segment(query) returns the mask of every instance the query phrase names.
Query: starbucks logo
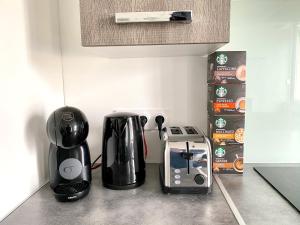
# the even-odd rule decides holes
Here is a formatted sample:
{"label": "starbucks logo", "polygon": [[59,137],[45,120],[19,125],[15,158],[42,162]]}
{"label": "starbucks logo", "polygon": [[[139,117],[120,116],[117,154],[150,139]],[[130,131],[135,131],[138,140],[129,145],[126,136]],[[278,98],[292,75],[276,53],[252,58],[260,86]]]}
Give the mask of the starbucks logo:
{"label": "starbucks logo", "polygon": [[225,97],[227,93],[227,89],[224,87],[219,87],[218,89],[217,87],[216,94],[218,97]]}
{"label": "starbucks logo", "polygon": [[226,120],[222,118],[220,118],[215,121],[215,125],[219,128],[224,128],[226,125]]}
{"label": "starbucks logo", "polygon": [[226,63],[228,59],[228,58],[225,54],[221,54],[217,56],[216,61],[219,65],[223,65],[226,64]]}
{"label": "starbucks logo", "polygon": [[226,152],[224,148],[220,147],[215,150],[215,155],[218,157],[224,157]]}

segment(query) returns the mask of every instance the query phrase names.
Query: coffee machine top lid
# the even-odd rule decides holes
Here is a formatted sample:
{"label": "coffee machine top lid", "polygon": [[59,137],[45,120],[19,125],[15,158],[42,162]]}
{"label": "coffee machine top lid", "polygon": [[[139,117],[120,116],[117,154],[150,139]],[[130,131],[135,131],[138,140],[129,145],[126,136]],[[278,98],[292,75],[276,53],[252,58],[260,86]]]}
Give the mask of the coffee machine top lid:
{"label": "coffee machine top lid", "polygon": [[88,135],[89,127],[87,119],[83,112],[78,109],[74,107],[65,106],[58,109],[53,112],[49,117],[47,121],[47,134],[50,141],[57,146],[64,148],[72,148],[83,143],[86,139]]}

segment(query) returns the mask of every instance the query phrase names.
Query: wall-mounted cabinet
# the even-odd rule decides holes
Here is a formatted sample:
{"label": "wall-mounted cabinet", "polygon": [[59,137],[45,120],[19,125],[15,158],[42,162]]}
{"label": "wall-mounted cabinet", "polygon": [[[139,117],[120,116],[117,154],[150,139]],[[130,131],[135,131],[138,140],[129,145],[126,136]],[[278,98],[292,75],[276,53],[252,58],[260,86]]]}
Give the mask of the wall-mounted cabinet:
{"label": "wall-mounted cabinet", "polygon": [[[230,14],[230,0],[109,0],[80,0],[81,26],[81,33],[82,45],[86,47],[105,46],[129,46],[152,45],[189,45],[202,44],[200,52],[209,52],[222,45],[229,42]],[[183,11],[186,10],[192,10],[192,23],[167,22],[133,23],[118,24],[115,20],[115,14],[125,12],[145,12],[168,11]],[[193,49],[197,46],[185,46],[189,49]],[[180,47],[185,53],[184,48]]]}

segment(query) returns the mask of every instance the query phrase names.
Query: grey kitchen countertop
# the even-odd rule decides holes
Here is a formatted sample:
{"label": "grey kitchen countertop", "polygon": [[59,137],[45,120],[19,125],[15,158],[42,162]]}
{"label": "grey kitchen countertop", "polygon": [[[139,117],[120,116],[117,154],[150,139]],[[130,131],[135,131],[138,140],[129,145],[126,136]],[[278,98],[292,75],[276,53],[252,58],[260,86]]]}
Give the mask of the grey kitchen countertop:
{"label": "grey kitchen countertop", "polygon": [[110,190],[103,187],[100,181],[100,170],[93,171],[93,183],[89,195],[79,201],[68,203],[57,202],[54,198],[49,185],[46,185],[31,197],[0,223],[2,225],[22,224],[23,225],[76,225],[123,224],[173,224],[182,224],[229,225],[233,225],[237,224],[236,220],[216,183],[214,183],[212,193],[208,195],[175,195],[165,194],[161,192],[159,180],[158,164],[147,164],[147,172],[145,184],[138,188],[129,190]]}
{"label": "grey kitchen countertop", "polygon": [[[214,182],[212,194],[206,195],[176,195],[162,194],[160,186],[158,172],[158,164],[147,164],[147,174],[145,184],[135,189],[118,191],[104,188],[100,182],[100,169],[93,172],[93,183],[89,195],[83,199],[75,202],[67,203],[57,202],[52,195],[52,191],[47,184],[31,197],[0,223],[0,225],[22,224],[23,225],[69,225],[128,224],[190,224],[221,225],[234,225],[238,224],[222,194],[216,182]],[[300,213],[294,208],[280,195],[261,177],[253,170],[253,166],[258,164],[245,164],[245,168],[244,175],[219,175],[219,177],[247,225],[293,225],[300,224]],[[276,164],[276,166],[288,166],[284,164]],[[268,166],[274,166],[274,164],[268,164]],[[294,166],[300,166],[298,163]],[[259,164],[261,166],[266,164]]]}
{"label": "grey kitchen countertop", "polygon": [[227,175],[219,175],[219,177],[244,220],[247,225],[300,225],[300,213],[293,207],[270,185],[256,172],[253,169],[254,166],[290,166],[300,167],[300,164],[245,164],[244,175],[240,176],[225,174]]}

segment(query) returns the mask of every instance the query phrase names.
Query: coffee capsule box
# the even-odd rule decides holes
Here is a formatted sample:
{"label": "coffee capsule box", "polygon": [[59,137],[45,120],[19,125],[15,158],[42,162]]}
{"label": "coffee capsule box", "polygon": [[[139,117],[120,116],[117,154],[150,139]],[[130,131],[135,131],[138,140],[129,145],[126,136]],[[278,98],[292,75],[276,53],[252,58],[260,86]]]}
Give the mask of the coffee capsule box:
{"label": "coffee capsule box", "polygon": [[246,87],[245,84],[221,84],[219,85],[208,85],[208,101],[207,105],[208,109],[208,112],[212,114],[244,114],[245,112],[245,107],[246,103],[245,96],[245,91]]}
{"label": "coffee capsule box", "polygon": [[212,84],[237,83],[245,83],[246,79],[246,51],[221,51],[219,52],[215,52],[208,56],[208,74],[207,79],[208,83]]}
{"label": "coffee capsule box", "polygon": [[243,145],[221,145],[213,144],[213,152],[212,150],[213,158],[213,171],[214,173],[227,174],[242,174],[244,166],[243,161],[244,163],[243,156]]}
{"label": "coffee capsule box", "polygon": [[210,139],[212,140],[213,144],[224,145],[243,144],[244,142],[244,128],[245,120],[244,116],[236,115],[209,115],[208,120],[208,131],[207,133]]}

